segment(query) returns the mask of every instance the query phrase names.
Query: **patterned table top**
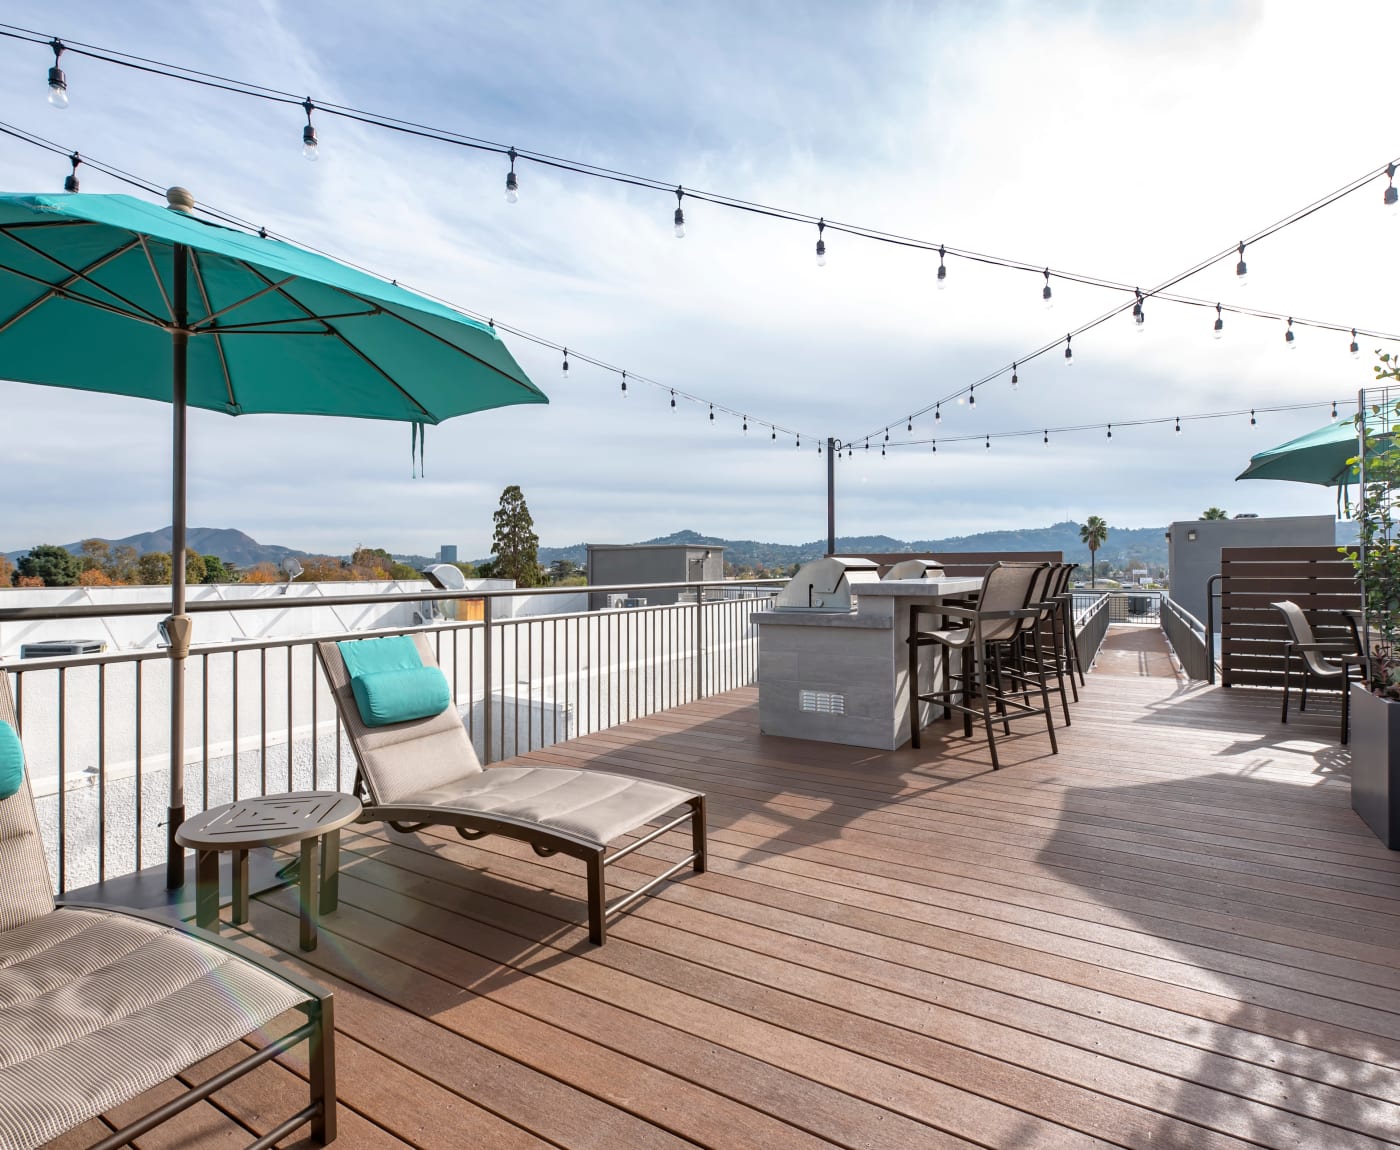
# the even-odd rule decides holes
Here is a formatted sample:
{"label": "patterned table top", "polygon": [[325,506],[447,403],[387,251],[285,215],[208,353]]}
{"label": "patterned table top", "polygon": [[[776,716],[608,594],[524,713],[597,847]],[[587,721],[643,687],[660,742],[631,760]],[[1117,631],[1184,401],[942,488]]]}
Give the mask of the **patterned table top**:
{"label": "patterned table top", "polygon": [[216,807],[191,817],[181,825],[176,834],[176,841],[184,847],[207,850],[247,849],[298,842],[338,829],[355,821],[363,810],[360,800],[351,795],[333,791],[314,791],[254,797]]}

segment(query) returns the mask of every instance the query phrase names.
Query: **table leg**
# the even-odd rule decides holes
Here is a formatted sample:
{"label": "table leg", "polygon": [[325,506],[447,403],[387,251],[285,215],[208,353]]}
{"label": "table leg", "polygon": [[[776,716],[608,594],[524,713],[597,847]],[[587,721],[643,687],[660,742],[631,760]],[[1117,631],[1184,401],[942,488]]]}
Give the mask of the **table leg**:
{"label": "table leg", "polygon": [[323,915],[335,911],[338,905],[338,892],[340,841],[340,829],[335,829],[321,836],[321,878],[319,902],[319,913]]}
{"label": "table leg", "polygon": [[199,927],[217,931],[219,923],[219,852],[215,850],[198,850],[196,856],[196,923]]}
{"label": "table leg", "polygon": [[231,921],[235,924],[245,924],[249,918],[248,850],[244,849],[237,849],[232,852],[232,894]]}
{"label": "table leg", "polygon": [[315,949],[317,945],[318,854],[319,837],[312,837],[302,841],[300,852],[300,948],[307,951]]}

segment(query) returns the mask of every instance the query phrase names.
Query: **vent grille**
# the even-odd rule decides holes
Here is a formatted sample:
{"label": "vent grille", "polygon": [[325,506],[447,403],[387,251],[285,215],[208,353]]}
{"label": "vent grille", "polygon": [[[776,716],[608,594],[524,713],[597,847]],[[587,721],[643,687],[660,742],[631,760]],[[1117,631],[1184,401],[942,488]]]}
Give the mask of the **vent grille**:
{"label": "vent grille", "polygon": [[799,709],[804,712],[844,715],[845,711],[845,698],[843,694],[829,692],[806,690],[800,690],[799,699]]}

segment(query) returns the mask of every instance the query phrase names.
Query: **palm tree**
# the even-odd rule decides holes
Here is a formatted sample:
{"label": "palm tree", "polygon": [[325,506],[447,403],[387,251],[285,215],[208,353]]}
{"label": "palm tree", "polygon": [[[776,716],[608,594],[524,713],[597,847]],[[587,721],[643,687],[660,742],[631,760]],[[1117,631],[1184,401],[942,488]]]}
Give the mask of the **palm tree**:
{"label": "palm tree", "polygon": [[1107,524],[1101,517],[1095,515],[1089,517],[1086,523],[1080,526],[1080,539],[1089,549],[1091,560],[1091,587],[1096,587],[1095,554],[1099,548],[1107,539],[1109,528]]}
{"label": "palm tree", "polygon": [[1227,512],[1217,507],[1213,506],[1203,512],[1199,519],[1204,520],[1223,520],[1228,518]]}

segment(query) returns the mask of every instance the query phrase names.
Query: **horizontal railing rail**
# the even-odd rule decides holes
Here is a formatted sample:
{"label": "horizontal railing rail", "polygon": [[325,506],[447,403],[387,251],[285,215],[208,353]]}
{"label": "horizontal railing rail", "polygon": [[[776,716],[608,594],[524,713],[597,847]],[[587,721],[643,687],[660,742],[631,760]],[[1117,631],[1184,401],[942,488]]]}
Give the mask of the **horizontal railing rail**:
{"label": "horizontal railing rail", "polygon": [[[356,766],[314,652],[317,641],[412,633],[428,635],[482,761],[505,759],[756,681],[757,631],[749,617],[784,580],[740,583],[681,583],[336,596],[334,603],[486,601],[482,620],[457,619],[194,644],[187,662],[185,764],[189,813],[257,794],[353,786]],[[21,734],[55,884],[60,892],[136,871],[163,860],[169,771],[169,657],[164,648],[142,649],[2,662],[0,670],[12,676]],[[640,590],[679,591],[687,602],[555,614],[499,616],[492,609],[506,598]],[[325,607],[327,598],[278,597],[198,606],[210,611]],[[39,612],[46,618],[82,618],[91,608],[69,606]],[[160,613],[168,604],[125,604],[128,613]],[[34,608],[0,611],[0,617],[37,618]]]}
{"label": "horizontal railing rail", "polygon": [[1165,596],[1162,591],[1155,589],[1086,589],[1080,588],[1073,591],[1075,613],[1082,613],[1100,599],[1108,600],[1109,622],[1151,623],[1157,621],[1161,611],[1161,604]]}
{"label": "horizontal railing rail", "polygon": [[1087,606],[1082,615],[1076,607],[1075,618],[1075,636],[1076,652],[1080,667],[1086,670],[1090,668],[1107,632],[1110,619],[1109,602],[1107,597],[1103,596]]}
{"label": "horizontal railing rail", "polygon": [[1160,624],[1166,638],[1187,677],[1194,681],[1213,681],[1214,669],[1214,652],[1204,624],[1169,597],[1164,597],[1161,604]]}

